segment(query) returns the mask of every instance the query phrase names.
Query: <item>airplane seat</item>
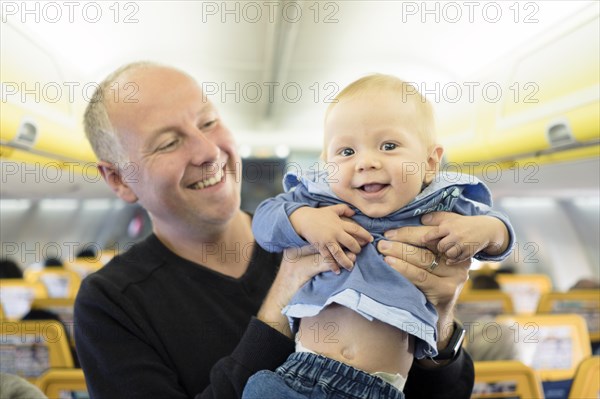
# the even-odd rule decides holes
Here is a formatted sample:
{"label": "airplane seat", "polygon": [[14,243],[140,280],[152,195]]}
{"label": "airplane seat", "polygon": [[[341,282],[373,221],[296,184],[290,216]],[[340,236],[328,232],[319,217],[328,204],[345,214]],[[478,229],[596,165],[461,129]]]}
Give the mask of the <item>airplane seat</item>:
{"label": "airplane seat", "polygon": [[0,305],[2,309],[3,318],[9,320],[19,320],[30,311],[33,301],[36,299],[46,298],[48,296],[46,288],[41,282],[32,282],[21,279],[0,279]]}
{"label": "airplane seat", "polygon": [[543,397],[539,376],[532,369],[521,362],[516,360],[503,361],[478,361],[474,362],[475,372],[475,382],[472,394],[471,399],[488,399],[503,398],[538,399]]}
{"label": "airplane seat", "polygon": [[75,367],[79,367],[78,359],[76,353],[74,335],[74,308],[75,298],[46,298],[34,300],[31,311],[22,320],[32,320],[49,319],[61,322],[66,332],[70,346]]}
{"label": "airplane seat", "polygon": [[548,275],[542,274],[498,274],[496,278],[502,290],[510,295],[513,303],[515,313],[520,314],[535,314],[539,300],[542,294],[552,291],[552,283]]}
{"label": "airplane seat", "polygon": [[34,270],[27,270],[24,276],[25,280],[32,282],[41,282],[45,285],[50,298],[74,298],[78,292],[81,282],[80,276],[74,271],[61,268],[48,268],[50,269]]}
{"label": "airplane seat", "polygon": [[596,352],[600,346],[600,289],[577,289],[566,292],[552,292],[541,295],[537,310],[537,314],[559,314],[572,313],[579,314],[585,319],[590,337],[592,354]]}
{"label": "airplane seat", "polygon": [[464,323],[475,323],[482,320],[494,319],[496,316],[514,314],[514,309],[512,299],[509,294],[499,290],[472,289],[466,292],[461,292],[456,305],[456,317]]}
{"label": "airplane seat", "polygon": [[568,379],[566,380],[550,381],[546,381],[542,382],[542,385],[545,399],[568,399],[568,394],[571,389],[572,384],[573,380]]}
{"label": "airplane seat", "polygon": [[575,376],[569,395],[569,399],[575,399],[590,398],[594,399],[600,397],[600,356],[591,356],[582,361],[577,369]]}
{"label": "airplane seat", "polygon": [[500,316],[496,318],[496,322],[507,324],[510,332],[514,335],[517,348],[517,359],[536,371],[541,378],[545,399],[567,399],[577,367],[581,361],[591,355],[588,330],[585,321],[582,316],[575,314],[549,314],[547,315],[528,315]]}
{"label": "airplane seat", "polygon": [[35,383],[42,392],[50,399],[60,399],[65,397],[72,398],[89,398],[87,391],[87,387],[82,369],[49,369],[37,379]]}
{"label": "airplane seat", "polygon": [[64,266],[67,270],[71,270],[75,272],[79,275],[81,281],[88,275],[98,270],[105,265],[101,261],[94,258],[77,258],[70,262],[66,262]]}
{"label": "airplane seat", "polygon": [[61,323],[54,320],[48,320],[8,321],[0,321],[0,346],[2,354],[2,360],[0,371],[21,376],[33,383],[44,372],[50,368],[73,368],[73,360],[65,331]]}

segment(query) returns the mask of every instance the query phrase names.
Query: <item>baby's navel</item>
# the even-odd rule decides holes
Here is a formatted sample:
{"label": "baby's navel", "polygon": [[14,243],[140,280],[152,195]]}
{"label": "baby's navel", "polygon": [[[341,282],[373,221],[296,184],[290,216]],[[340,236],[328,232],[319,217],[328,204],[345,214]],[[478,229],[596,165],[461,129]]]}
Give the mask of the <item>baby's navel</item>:
{"label": "baby's navel", "polygon": [[342,357],[345,359],[350,361],[355,359],[356,353],[354,349],[350,346],[344,346],[344,347],[341,352]]}

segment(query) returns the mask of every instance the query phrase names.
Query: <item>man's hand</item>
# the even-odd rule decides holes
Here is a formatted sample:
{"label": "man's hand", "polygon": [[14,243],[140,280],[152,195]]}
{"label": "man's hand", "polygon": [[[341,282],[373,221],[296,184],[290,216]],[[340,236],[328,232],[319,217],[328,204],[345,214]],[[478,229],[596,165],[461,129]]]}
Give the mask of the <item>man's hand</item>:
{"label": "man's hand", "polygon": [[300,248],[291,248],[284,251],[283,259],[278,272],[272,285],[262,305],[257,314],[257,318],[291,338],[292,334],[286,317],[281,313],[283,309],[289,302],[298,289],[313,277],[322,272],[330,271],[330,264],[322,261],[322,258],[311,246]]}
{"label": "man's hand", "polygon": [[[430,226],[411,226],[388,231],[385,235],[389,241],[381,240],[378,244],[378,251],[384,255],[384,261],[418,287],[435,307],[438,313],[438,350],[445,349],[453,332],[452,326],[454,315],[454,307],[461,291],[468,278],[468,273],[470,265],[470,260],[465,261],[449,266],[444,256],[435,255],[436,248],[429,249],[421,248],[423,236],[434,228]],[[439,264],[435,269],[431,270],[434,260]]]}
{"label": "man's hand", "polygon": [[315,247],[324,258],[324,262],[329,262],[331,270],[339,274],[340,270],[338,264],[346,269],[350,270],[353,266],[356,255],[361,252],[361,247],[374,240],[369,232],[356,223],[345,219],[354,215],[354,211],[344,203],[332,206],[319,208],[302,207],[291,213],[289,219],[296,232]]}

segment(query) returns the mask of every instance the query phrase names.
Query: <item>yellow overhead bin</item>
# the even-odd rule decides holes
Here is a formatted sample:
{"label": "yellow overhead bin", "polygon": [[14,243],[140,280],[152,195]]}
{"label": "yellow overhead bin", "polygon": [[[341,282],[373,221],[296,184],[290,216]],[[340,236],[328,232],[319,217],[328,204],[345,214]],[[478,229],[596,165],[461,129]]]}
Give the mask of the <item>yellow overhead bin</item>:
{"label": "yellow overhead bin", "polygon": [[600,36],[597,31],[600,21],[597,6],[584,9],[575,19],[573,23],[548,33],[511,58],[496,64],[493,69],[493,76],[502,76],[494,81],[483,76],[476,81],[478,97],[474,101],[457,105],[457,112],[440,122],[440,136],[446,147],[446,157],[449,162],[466,163],[499,162],[508,168],[513,160],[534,159],[540,162],[550,162],[597,157],[600,143],[600,73]]}
{"label": "yellow overhead bin", "polygon": [[[22,160],[18,155],[23,155],[22,151],[29,152],[45,159],[69,161],[95,161],[94,154],[83,133],[80,120],[81,116],[76,110],[84,94],[82,85],[64,78],[58,65],[46,51],[9,23],[5,23],[2,30],[3,38],[0,61],[0,78],[2,86],[2,100],[0,106],[0,144],[3,148],[2,159]],[[7,151],[6,148],[13,148],[21,151]]]}

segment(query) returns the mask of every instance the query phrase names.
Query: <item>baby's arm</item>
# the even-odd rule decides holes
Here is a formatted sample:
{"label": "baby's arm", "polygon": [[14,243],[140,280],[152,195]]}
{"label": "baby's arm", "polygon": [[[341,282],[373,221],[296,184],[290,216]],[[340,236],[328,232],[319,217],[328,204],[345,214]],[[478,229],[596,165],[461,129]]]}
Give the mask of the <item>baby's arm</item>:
{"label": "baby's arm", "polygon": [[447,264],[457,263],[471,258],[481,252],[492,257],[505,253],[510,243],[510,234],[506,224],[498,218],[486,215],[468,216],[451,213],[442,218],[440,213],[426,214],[421,220],[423,224],[430,226],[438,226],[423,237],[423,244],[431,244],[437,242],[436,246],[440,254],[444,255],[448,260]]}
{"label": "baby's arm", "polygon": [[[342,219],[354,216],[354,211],[348,206],[344,204],[340,204],[321,208],[303,207],[297,209],[290,214],[289,219],[295,231],[314,246],[325,259],[325,261],[335,262],[346,269],[351,269],[353,265],[354,255],[360,252],[361,246],[373,240],[369,232],[354,222]],[[334,272],[339,273],[339,268],[331,267]],[[346,255],[345,249],[351,252]]]}
{"label": "baby's arm", "polygon": [[[340,273],[336,261],[344,267],[351,268],[353,263],[350,259],[354,255],[347,255],[335,249],[343,246],[355,253],[360,252],[360,246],[372,241],[372,237],[366,230],[354,223],[340,218],[353,216],[354,212],[346,205],[340,204],[328,207],[318,208],[318,202],[309,199],[303,194],[303,190],[296,190],[264,200],[257,208],[253,218],[252,228],[255,239],[265,250],[272,252],[280,252],[287,248],[296,247],[303,247],[309,243],[315,245],[321,254],[331,260],[331,270]],[[331,243],[330,247],[337,256],[332,255],[326,243]],[[326,236],[318,233],[328,231]],[[293,217],[295,225],[292,224]]]}

